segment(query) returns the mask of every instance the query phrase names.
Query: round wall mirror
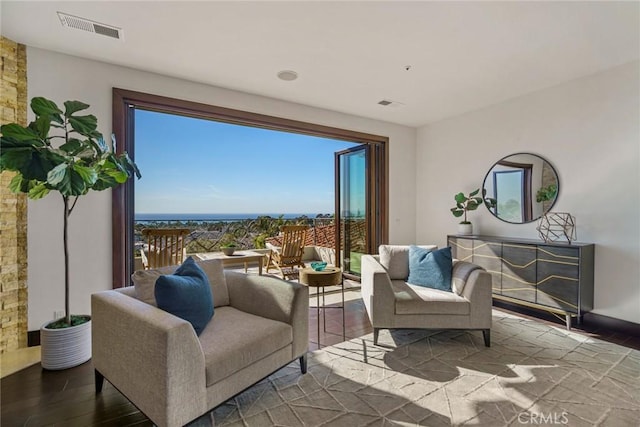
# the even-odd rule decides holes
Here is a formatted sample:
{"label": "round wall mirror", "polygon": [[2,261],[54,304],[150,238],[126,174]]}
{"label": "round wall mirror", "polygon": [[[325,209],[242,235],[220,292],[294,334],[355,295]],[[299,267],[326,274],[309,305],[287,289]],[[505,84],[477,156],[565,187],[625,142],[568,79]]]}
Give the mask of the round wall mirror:
{"label": "round wall mirror", "polygon": [[485,194],[485,199],[495,199],[495,204],[485,201],[485,205],[493,215],[502,220],[511,223],[528,223],[538,219],[552,208],[558,196],[559,190],[559,181],[557,173],[550,163],[540,156],[528,153],[518,153],[504,157],[494,164],[485,176],[483,187]]}

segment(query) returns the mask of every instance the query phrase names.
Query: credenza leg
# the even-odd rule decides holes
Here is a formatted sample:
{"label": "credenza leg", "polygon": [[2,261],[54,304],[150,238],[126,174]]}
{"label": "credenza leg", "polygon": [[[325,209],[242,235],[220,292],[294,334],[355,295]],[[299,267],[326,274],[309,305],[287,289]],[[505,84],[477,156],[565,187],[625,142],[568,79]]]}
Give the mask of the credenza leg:
{"label": "credenza leg", "polygon": [[571,330],[571,315],[567,313],[565,315],[566,326],[567,330]]}

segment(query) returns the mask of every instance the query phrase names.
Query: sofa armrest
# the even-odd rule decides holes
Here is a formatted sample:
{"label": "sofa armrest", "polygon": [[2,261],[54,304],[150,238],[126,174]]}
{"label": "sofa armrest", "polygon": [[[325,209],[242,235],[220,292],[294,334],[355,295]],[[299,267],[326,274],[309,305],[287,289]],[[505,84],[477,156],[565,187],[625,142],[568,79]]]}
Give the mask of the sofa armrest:
{"label": "sofa armrest", "polygon": [[459,261],[454,265],[453,272],[453,276],[455,291],[470,302],[470,322],[477,328],[490,328],[492,317],[492,276],[482,268],[474,264],[463,261]]}
{"label": "sofa armrest", "polygon": [[183,425],[207,410],[204,355],[197,337],[190,323],[158,308],[116,291],[103,291],[91,295],[93,362],[95,369],[119,390],[157,425]]}
{"label": "sofa armrest", "polygon": [[307,353],[308,345],[309,309],[309,288],[303,285],[268,276],[249,275],[237,272],[226,270],[225,275],[229,294],[230,306],[255,315],[286,323],[293,327],[293,350],[292,359]]}
{"label": "sofa armrest", "polygon": [[395,297],[391,281],[386,270],[379,261],[377,257],[372,255],[363,255],[361,259],[361,290],[363,301],[365,305],[367,313],[374,328],[383,327],[391,327],[393,324],[393,317],[395,313]]}

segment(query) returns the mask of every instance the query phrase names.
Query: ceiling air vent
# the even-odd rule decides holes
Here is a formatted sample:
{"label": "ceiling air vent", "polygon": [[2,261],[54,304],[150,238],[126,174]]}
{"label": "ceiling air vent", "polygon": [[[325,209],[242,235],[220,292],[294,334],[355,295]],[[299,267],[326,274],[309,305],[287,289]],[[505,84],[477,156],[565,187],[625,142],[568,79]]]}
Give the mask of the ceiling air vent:
{"label": "ceiling air vent", "polygon": [[93,33],[121,40],[122,38],[122,31],[120,28],[95,22],[87,19],[74,16],[61,12],[57,12],[60,20],[63,26],[66,27],[77,29]]}

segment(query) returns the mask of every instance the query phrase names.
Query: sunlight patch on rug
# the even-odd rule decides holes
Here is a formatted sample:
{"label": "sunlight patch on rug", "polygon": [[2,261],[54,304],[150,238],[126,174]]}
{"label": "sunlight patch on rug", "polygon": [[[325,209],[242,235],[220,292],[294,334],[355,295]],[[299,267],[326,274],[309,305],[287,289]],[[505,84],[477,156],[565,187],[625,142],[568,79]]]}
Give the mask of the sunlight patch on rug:
{"label": "sunlight patch on rug", "polygon": [[428,426],[469,425],[506,426],[531,425],[533,420],[573,426],[591,426],[597,424],[616,426],[635,426],[640,418],[640,351],[584,336],[564,329],[493,310],[492,347],[484,347],[481,331],[381,330],[378,346],[373,345],[372,334],[309,353],[308,373],[302,376],[296,361],[214,410],[216,426],[306,426]]}

